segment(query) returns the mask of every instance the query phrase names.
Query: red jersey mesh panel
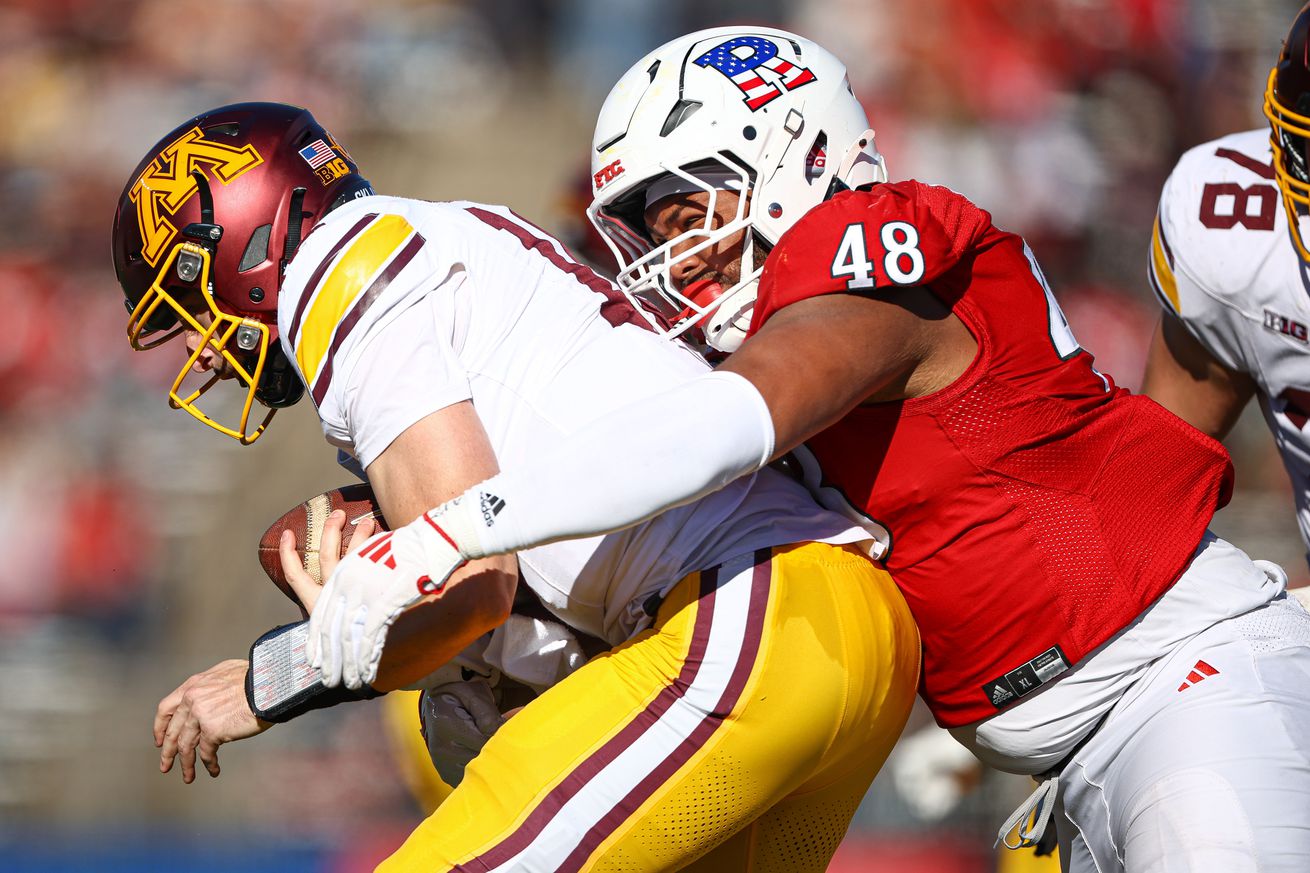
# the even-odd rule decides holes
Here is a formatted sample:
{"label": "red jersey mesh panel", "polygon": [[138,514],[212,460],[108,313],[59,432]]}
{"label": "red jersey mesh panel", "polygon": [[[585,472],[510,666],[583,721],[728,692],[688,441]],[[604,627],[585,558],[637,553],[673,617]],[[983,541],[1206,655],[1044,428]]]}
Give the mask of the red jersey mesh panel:
{"label": "red jersey mesh panel", "polygon": [[[1125,424],[1121,447],[1109,460],[1103,475],[1098,478],[1094,495],[1099,507],[1125,507],[1124,511],[1102,513],[1100,521],[1106,542],[1122,544],[1114,553],[1121,577],[1134,586],[1145,585],[1165,555],[1176,549],[1175,537],[1195,512],[1192,508],[1208,494],[1208,502],[1201,504],[1212,511],[1226,504],[1231,497],[1232,469],[1226,451],[1216,442],[1195,430],[1148,398],[1130,394],[1119,404]],[[1143,495],[1157,495],[1154,500],[1142,500]]]}
{"label": "red jersey mesh panel", "polygon": [[963,453],[985,470],[999,491],[1026,515],[1025,527],[1031,546],[1041,552],[1042,564],[1062,585],[1061,611],[1068,617],[1111,596],[1113,584],[1096,508],[1082,486],[1094,477],[1103,460],[1096,452],[1071,450],[1070,442],[1059,439],[1059,435],[1075,435],[1080,427],[1079,417],[1066,404],[1018,393],[1005,384],[982,378],[942,416],[942,424]]}
{"label": "red jersey mesh panel", "polygon": [[[1028,547],[1039,553],[1041,567],[1060,586],[1055,606],[1064,621],[1065,651],[1084,653],[1107,638],[1106,617],[1116,617],[1108,632],[1118,631],[1123,616],[1134,616],[1156,599],[1181,570],[1179,536],[1186,554],[1196,545],[1214,507],[1205,504],[1224,468],[1215,464],[1222,451],[1149,400],[1121,390],[1077,400],[1032,396],[994,380],[982,378],[941,416],[941,423],[960,450],[982,469],[1003,495],[1024,513]],[[1198,498],[1205,510],[1176,517],[1180,508],[1197,505]]]}

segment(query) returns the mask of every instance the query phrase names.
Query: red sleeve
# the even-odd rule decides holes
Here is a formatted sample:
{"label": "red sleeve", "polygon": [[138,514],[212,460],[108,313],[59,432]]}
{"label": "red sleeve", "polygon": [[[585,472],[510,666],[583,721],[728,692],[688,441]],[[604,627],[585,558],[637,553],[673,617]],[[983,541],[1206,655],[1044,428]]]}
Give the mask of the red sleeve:
{"label": "red sleeve", "polygon": [[765,263],[749,332],[754,333],[777,311],[798,300],[838,292],[866,292],[885,287],[927,285],[969,255],[976,240],[991,226],[990,216],[961,195],[946,188],[925,185],[912,181],[879,184],[867,191],[844,192],[812,209],[783,235]]}

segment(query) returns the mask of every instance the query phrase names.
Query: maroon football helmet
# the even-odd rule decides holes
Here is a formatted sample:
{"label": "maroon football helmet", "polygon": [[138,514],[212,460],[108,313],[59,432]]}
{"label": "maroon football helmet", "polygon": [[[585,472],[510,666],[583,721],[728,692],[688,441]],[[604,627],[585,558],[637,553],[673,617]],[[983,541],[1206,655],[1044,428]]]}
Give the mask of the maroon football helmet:
{"label": "maroon football helmet", "polygon": [[1310,261],[1310,252],[1299,230],[1298,211],[1303,214],[1310,206],[1310,66],[1310,3],[1298,13],[1291,27],[1278,60],[1269,75],[1264,100],[1264,112],[1271,124],[1275,175],[1282,193],[1292,239],[1303,259]]}
{"label": "maroon football helmet", "polygon": [[[191,330],[200,336],[169,392],[170,406],[185,409],[206,424],[249,445],[261,434],[276,410],[297,402],[304,388],[277,341],[278,297],[284,270],[306,232],[328,211],[349,199],[373,193],[351,157],[306,109],[277,103],[242,103],[211,110],[182,124],[159,141],[132,174],[118,202],[112,233],[113,260],[129,311],[128,336],[135,350],[152,349]],[[235,377],[247,390],[237,425],[223,425],[195,405],[218,380],[220,370]],[[181,390],[185,377],[207,348],[218,355],[223,364],[196,390]],[[261,423],[250,429],[250,412],[255,399],[270,410]]]}

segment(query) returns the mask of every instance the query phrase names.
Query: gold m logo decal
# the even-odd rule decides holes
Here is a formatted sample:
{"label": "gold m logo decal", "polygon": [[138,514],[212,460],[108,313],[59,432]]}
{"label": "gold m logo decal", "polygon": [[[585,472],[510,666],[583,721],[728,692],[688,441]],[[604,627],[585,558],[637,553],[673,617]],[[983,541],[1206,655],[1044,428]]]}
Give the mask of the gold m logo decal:
{"label": "gold m logo decal", "polygon": [[162,151],[134,184],[129,195],[135,206],[142,239],[142,256],[152,267],[157,264],[177,230],[170,219],[197,191],[197,183],[191,173],[203,165],[208,165],[214,178],[226,185],[264,161],[252,145],[237,148],[204,139],[203,132],[196,126]]}

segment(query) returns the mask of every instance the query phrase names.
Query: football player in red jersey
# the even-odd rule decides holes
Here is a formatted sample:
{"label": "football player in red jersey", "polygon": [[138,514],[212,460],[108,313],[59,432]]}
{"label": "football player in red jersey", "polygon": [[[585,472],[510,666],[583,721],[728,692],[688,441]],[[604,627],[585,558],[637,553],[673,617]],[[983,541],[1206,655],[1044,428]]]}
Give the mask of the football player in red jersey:
{"label": "football player in red jersey", "polygon": [[414,524],[426,554],[391,588],[371,577],[366,561],[346,558],[326,586],[342,608],[312,618],[309,645],[327,683],[369,681],[388,618],[405,608],[415,576],[440,577],[469,558],[622,527],[716,488],[809,441],[799,465],[821,498],[859,517],[880,537],[880,556],[907,598],[921,628],[926,660],[921,692],[939,721],[988,765],[1043,777],[1018,835],[1036,838],[1057,807],[1062,860],[1068,870],[1304,870],[1310,859],[1310,615],[1285,597],[1286,576],[1211,534],[1206,525],[1230,495],[1231,465],[1221,445],[1097,371],[1072,335],[1032,253],[1018,236],[996,229],[987,213],[953,191],[911,181],[892,183],[839,60],[795,34],[759,28],[722,28],[683,36],[642,59],[614,86],[594,134],[594,218],[624,262],[620,282],[631,295],[664,304],[663,330],[732,355],[717,371],[599,419],[527,464],[505,470]]}

